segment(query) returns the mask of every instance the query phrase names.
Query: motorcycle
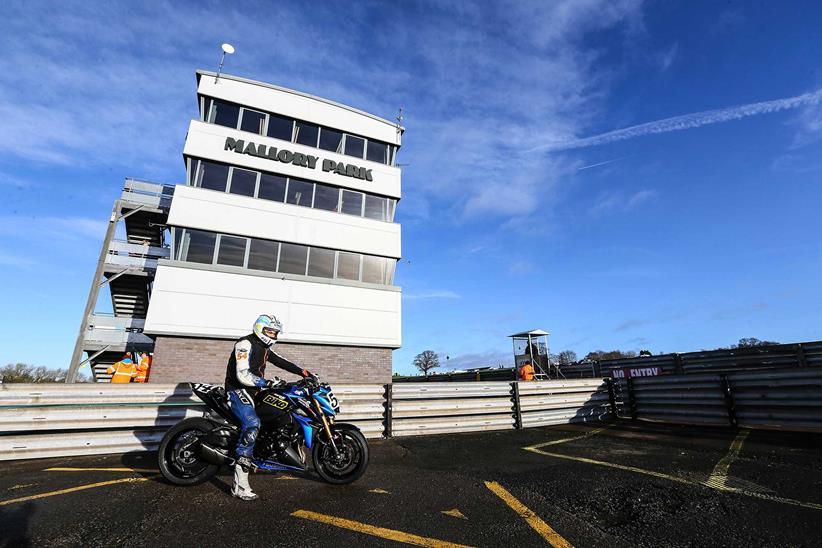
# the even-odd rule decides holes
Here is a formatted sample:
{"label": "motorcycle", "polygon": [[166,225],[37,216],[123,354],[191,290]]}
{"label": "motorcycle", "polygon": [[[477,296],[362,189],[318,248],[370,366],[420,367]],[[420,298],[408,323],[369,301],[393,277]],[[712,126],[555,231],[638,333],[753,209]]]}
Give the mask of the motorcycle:
{"label": "motorcycle", "polygon": [[[357,427],[351,424],[334,422],[339,410],[339,404],[329,385],[303,380],[284,387],[258,390],[254,396],[255,409],[261,424],[254,448],[252,461],[259,470],[304,472],[307,468],[306,450],[310,451],[313,468],[323,480],[332,484],[348,484],[360,478],[366,470],[369,460],[369,448],[366,439]],[[166,480],[177,485],[195,485],[206,481],[215,475],[221,465],[235,464],[234,452],[240,432],[240,421],[231,411],[225,390],[222,386],[201,383],[191,383],[192,390],[209,408],[203,417],[184,419],[169,430],[162,439],[158,452],[159,468]]]}

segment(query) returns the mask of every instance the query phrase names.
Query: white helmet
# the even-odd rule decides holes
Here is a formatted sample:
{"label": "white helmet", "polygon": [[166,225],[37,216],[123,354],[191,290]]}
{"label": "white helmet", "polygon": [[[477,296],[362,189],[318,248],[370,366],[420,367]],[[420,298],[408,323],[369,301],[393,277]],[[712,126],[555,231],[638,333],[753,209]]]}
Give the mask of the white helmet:
{"label": "white helmet", "polygon": [[282,331],[282,325],[275,316],[265,314],[258,317],[254,324],[253,331],[254,333],[266,346],[271,347],[276,343],[277,334]]}

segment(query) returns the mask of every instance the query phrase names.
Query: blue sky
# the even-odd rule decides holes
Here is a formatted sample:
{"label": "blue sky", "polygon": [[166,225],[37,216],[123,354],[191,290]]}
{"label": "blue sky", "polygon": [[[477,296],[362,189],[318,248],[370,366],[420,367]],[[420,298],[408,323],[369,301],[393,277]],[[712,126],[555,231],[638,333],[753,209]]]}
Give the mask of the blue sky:
{"label": "blue sky", "polygon": [[394,371],[410,373],[413,356],[427,348],[450,356],[450,368],[510,363],[510,333],[533,328],[550,330],[552,351],[571,349],[581,355],[596,349],[683,351],[721,346],[749,336],[785,342],[822,339],[822,238],[822,73],[818,2],[744,3],[575,0],[564,2],[196,2],[76,2],[47,3],[11,1],[0,21],[0,237],[0,364],[19,361],[65,368],[71,353],[107,218],[125,175],[176,183],[184,178],[181,149],[189,119],[197,116],[194,69],[216,69],[220,42],[232,42],[238,51],[226,61],[226,72],[310,92],[390,118],[404,107],[403,198],[398,209],[404,250],[396,281],[403,287],[403,348],[394,353]]}

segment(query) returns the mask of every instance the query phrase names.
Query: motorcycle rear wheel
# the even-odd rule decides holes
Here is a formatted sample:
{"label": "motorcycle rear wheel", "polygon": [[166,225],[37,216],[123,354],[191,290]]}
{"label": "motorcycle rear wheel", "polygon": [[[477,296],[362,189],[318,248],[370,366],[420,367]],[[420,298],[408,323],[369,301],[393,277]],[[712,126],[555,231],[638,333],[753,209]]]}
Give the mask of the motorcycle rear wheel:
{"label": "motorcycle rear wheel", "polygon": [[352,425],[342,424],[336,424],[331,427],[335,443],[340,453],[339,457],[335,456],[334,448],[324,439],[325,435],[321,433],[315,440],[312,451],[312,458],[315,469],[320,477],[325,481],[332,484],[346,484],[354,482],[362,476],[367,468],[369,461],[369,449],[367,441],[360,431]]}
{"label": "motorcycle rear wheel", "polygon": [[188,486],[195,485],[205,482],[217,473],[219,466],[205,461],[200,457],[198,434],[206,433],[213,429],[213,425],[207,420],[200,418],[190,418],[182,421],[170,429],[163,438],[158,450],[158,462],[161,473],[166,480],[175,485]]}

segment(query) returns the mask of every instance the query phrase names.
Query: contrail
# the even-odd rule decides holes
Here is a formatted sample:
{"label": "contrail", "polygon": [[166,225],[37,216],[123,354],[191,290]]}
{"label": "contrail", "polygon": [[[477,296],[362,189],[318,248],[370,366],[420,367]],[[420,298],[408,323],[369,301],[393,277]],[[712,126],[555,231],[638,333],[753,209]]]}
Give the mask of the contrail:
{"label": "contrail", "polygon": [[583,166],[578,168],[577,167],[577,171],[587,170],[592,168],[610,164],[611,163],[621,160],[623,158],[615,158],[617,159],[613,159],[592,164]]}
{"label": "contrail", "polygon": [[551,143],[534,147],[526,152],[531,152],[540,150],[551,151],[561,151],[600,145],[647,135],[676,131],[700,127],[706,125],[740,119],[755,115],[772,113],[804,106],[815,105],[822,102],[822,88],[815,91],[792,97],[705,111],[672,117],[645,123],[588,137],[560,143]]}

